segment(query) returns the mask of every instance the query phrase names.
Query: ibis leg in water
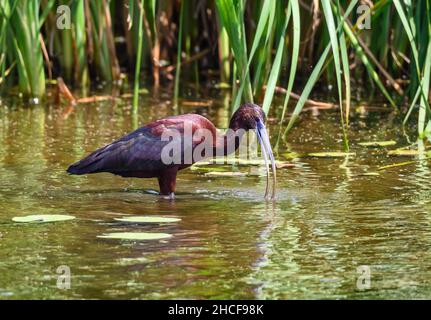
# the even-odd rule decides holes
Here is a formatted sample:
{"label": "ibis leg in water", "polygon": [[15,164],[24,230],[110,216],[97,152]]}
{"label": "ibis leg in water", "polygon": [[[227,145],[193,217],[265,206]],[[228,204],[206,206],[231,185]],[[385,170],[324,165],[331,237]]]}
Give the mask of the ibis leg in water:
{"label": "ibis leg in water", "polygon": [[[231,119],[228,132],[224,135],[218,133],[215,126],[205,117],[195,114],[188,114],[169,117],[154,121],[95,151],[83,159],[73,164],[67,169],[68,173],[78,175],[103,172],[107,172],[124,177],[157,178],[159,183],[160,194],[173,198],[176,187],[176,178],[178,171],[191,166],[194,162],[217,155],[226,155],[236,151],[244,132],[251,130],[255,130],[265,161],[267,173],[267,180],[265,196],[268,197],[269,181],[269,167],[268,158],[271,163],[273,182],[271,199],[275,197],[276,169],[274,158],[267,131],[264,124],[265,120],[265,114],[259,106],[252,104],[244,104],[234,113]],[[180,150],[177,161],[166,161],[166,157],[171,154],[164,152],[168,150]],[[210,139],[204,139],[202,132],[209,133]],[[210,147],[210,152],[202,147],[204,143]],[[204,150],[204,153],[198,151],[199,157],[194,154],[198,150]],[[192,154],[189,160],[187,154]]]}

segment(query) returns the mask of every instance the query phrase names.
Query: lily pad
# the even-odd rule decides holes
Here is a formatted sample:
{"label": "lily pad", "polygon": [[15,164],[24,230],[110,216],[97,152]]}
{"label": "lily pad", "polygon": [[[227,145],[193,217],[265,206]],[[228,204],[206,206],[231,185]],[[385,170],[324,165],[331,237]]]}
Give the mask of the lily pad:
{"label": "lily pad", "polygon": [[167,217],[147,216],[130,216],[132,217],[115,218],[115,220],[124,222],[139,223],[164,223],[177,222],[181,220],[182,219],[176,218]]}
{"label": "lily pad", "polygon": [[314,153],[310,153],[307,155],[311,157],[328,158],[343,158],[347,156],[355,156],[355,153],[337,152],[318,152]]}
{"label": "lily pad", "polygon": [[113,233],[106,233],[96,237],[101,238],[110,239],[129,240],[155,240],[164,239],[172,237],[172,235],[165,233],[156,233],[136,232],[117,232]]}
{"label": "lily pad", "polygon": [[366,147],[383,147],[396,145],[396,141],[390,140],[388,141],[373,141],[363,142],[359,142],[358,145]]}
{"label": "lily pad", "polygon": [[15,222],[26,223],[41,223],[52,222],[65,221],[75,219],[75,217],[73,216],[68,215],[48,214],[42,214],[40,215],[32,215],[16,217],[15,217],[11,219]]}

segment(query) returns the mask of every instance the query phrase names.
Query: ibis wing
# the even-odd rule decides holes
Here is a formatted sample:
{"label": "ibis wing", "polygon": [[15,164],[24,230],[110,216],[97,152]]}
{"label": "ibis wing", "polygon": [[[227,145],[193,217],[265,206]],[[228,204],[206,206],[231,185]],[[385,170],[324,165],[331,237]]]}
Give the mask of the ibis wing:
{"label": "ibis wing", "polygon": [[[81,174],[101,172],[109,172],[120,175],[129,176],[133,176],[138,172],[148,172],[149,174],[164,169],[169,166],[164,163],[161,158],[162,150],[170,141],[163,141],[159,135],[153,135],[151,127],[143,127],[106,146],[95,151],[85,158],[69,167],[68,172],[74,174]],[[176,143],[182,143],[183,136],[181,139],[176,140]]]}

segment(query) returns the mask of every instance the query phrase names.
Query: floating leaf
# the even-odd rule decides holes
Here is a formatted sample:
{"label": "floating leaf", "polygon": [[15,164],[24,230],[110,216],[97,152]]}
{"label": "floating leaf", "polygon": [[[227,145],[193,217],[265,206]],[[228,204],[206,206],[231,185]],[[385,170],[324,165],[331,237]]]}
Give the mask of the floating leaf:
{"label": "floating leaf", "polygon": [[164,239],[172,237],[172,235],[165,233],[156,233],[136,232],[117,232],[113,233],[106,233],[96,237],[101,238],[112,239],[129,240],[155,240]]}
{"label": "floating leaf", "polygon": [[48,214],[43,214],[41,215],[32,215],[16,217],[15,217],[11,219],[15,222],[26,223],[40,223],[53,222],[71,220],[76,218],[73,216],[68,215]]}
{"label": "floating leaf", "polygon": [[396,145],[396,141],[390,140],[388,141],[375,141],[363,142],[359,142],[358,145],[366,147],[384,147],[389,146]]}
{"label": "floating leaf", "polygon": [[238,172],[208,172],[204,174],[206,175],[204,176],[213,177],[239,177],[248,175],[246,173]]}
{"label": "floating leaf", "polygon": [[283,153],[282,156],[287,159],[291,159],[300,158],[301,156],[301,155],[295,152],[285,152],[287,153]]}
{"label": "floating leaf", "polygon": [[392,150],[388,152],[388,155],[393,156],[416,156],[420,154],[421,153],[417,150],[411,149],[395,149],[397,150]]}
{"label": "floating leaf", "polygon": [[365,173],[361,173],[356,176],[380,176],[380,174],[376,172],[363,172]]}
{"label": "floating leaf", "polygon": [[132,217],[115,218],[115,220],[124,222],[139,223],[164,223],[177,222],[181,220],[182,219],[176,218],[167,217],[147,216],[130,216]]}
{"label": "floating leaf", "polygon": [[315,153],[310,153],[307,155],[311,157],[328,158],[343,158],[347,156],[354,156],[355,154],[355,153],[337,152],[317,152]]}

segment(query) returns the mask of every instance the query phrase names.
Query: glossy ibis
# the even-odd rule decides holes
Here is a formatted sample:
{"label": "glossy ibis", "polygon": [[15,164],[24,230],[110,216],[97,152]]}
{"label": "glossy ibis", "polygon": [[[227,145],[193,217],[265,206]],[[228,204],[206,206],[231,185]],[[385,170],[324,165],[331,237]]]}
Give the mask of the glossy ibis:
{"label": "glossy ibis", "polygon": [[[228,132],[224,135],[218,133],[216,127],[205,117],[195,114],[188,114],[169,117],[154,121],[95,151],[83,159],[73,164],[67,169],[67,173],[79,175],[102,172],[107,172],[124,177],[158,178],[161,195],[166,195],[174,199],[177,171],[191,166],[194,162],[217,155],[226,155],[232,153],[239,147],[240,141],[245,131],[255,130],[265,161],[267,176],[265,199],[268,195],[269,177],[269,171],[268,156],[271,162],[273,174],[273,182],[271,199],[275,197],[276,172],[275,162],[268,135],[264,124],[265,114],[259,106],[249,103],[241,106],[233,115],[231,119]],[[176,146],[180,153],[179,161],[166,162],[163,158],[164,150],[168,149]],[[210,145],[210,152],[199,153],[199,158],[192,152],[192,158],[186,161],[186,150],[194,151],[198,148],[202,149],[203,141]],[[200,131],[206,131],[212,137],[203,139],[201,135],[195,135]],[[191,136],[189,148],[186,147],[187,136]],[[172,137],[166,140],[166,136]]]}

